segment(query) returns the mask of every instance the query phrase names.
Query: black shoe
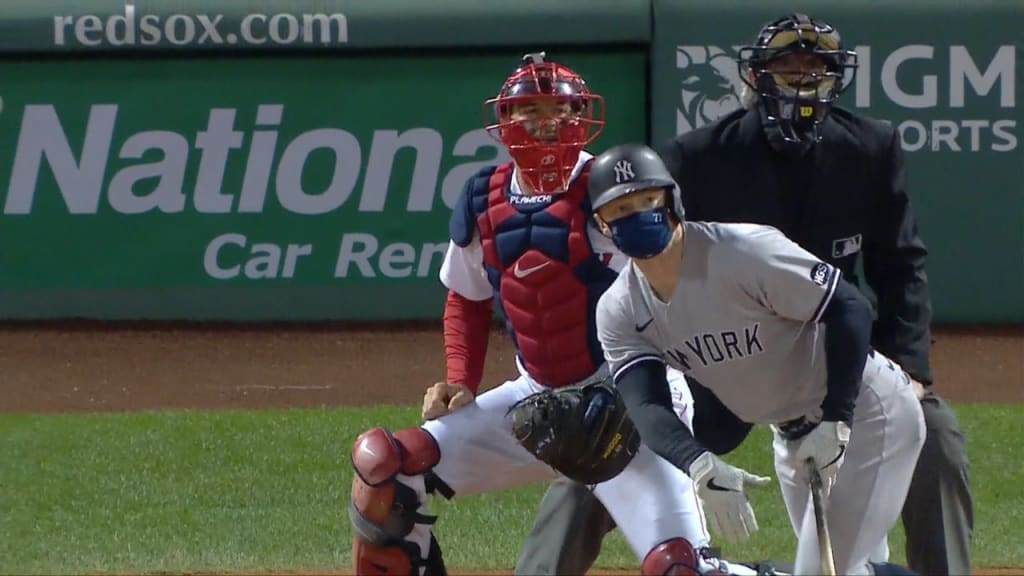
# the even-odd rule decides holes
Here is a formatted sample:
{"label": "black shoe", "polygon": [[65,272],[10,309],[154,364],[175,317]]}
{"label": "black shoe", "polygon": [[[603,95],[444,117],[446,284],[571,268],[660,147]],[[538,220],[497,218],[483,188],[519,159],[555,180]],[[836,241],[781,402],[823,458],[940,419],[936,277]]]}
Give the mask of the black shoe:
{"label": "black shoe", "polygon": [[875,576],[919,576],[917,573],[901,565],[890,563],[879,563],[871,562],[870,564],[874,572]]}
{"label": "black shoe", "polygon": [[794,565],[788,562],[771,560],[764,560],[764,561],[749,563],[741,563],[745,566],[756,571],[759,576],[792,576],[794,569]]}

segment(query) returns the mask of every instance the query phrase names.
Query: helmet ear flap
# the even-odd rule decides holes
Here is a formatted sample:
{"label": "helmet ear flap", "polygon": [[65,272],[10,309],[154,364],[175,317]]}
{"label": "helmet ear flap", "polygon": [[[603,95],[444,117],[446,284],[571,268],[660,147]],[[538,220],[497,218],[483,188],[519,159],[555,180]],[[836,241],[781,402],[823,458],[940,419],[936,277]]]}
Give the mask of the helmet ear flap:
{"label": "helmet ear flap", "polygon": [[680,224],[685,223],[685,209],[682,202],[681,189],[677,183],[674,187],[668,190],[668,206],[674,216]]}

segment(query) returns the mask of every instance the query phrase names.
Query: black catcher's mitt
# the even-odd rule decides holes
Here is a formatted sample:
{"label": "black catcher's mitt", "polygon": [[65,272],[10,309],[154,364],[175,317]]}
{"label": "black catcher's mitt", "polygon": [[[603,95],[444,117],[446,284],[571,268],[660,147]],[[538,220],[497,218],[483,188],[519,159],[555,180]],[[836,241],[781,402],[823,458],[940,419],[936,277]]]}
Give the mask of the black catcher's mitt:
{"label": "black catcher's mitt", "polygon": [[626,411],[625,405],[610,381],[582,386],[548,390],[523,398],[509,409],[513,433],[520,444],[535,456],[568,478],[590,485],[606,481],[620,473],[632,459],[640,446],[640,437]]}

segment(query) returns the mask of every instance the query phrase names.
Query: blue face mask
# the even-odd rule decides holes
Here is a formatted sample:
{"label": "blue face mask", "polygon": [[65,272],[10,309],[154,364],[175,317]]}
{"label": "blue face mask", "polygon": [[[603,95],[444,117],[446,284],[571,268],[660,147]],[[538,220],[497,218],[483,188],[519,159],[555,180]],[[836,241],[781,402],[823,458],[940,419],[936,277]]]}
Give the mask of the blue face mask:
{"label": "blue face mask", "polygon": [[627,256],[640,259],[647,259],[661,253],[668,245],[672,237],[673,230],[666,218],[666,212],[664,208],[656,208],[645,211],[637,212],[625,217],[615,220],[609,224],[612,239],[615,245]]}

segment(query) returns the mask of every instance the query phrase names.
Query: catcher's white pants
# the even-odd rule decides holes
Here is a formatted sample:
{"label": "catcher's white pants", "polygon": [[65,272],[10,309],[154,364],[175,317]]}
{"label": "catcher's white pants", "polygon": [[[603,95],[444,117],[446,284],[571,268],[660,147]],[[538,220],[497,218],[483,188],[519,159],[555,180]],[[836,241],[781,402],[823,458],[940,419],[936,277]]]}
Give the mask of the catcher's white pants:
{"label": "catcher's white pants", "polygon": [[[837,574],[870,574],[868,561],[887,561],[886,535],[898,520],[925,436],[925,426],[921,407],[907,376],[900,367],[876,351],[867,361],[855,410],[850,439],[843,464],[839,471],[827,503],[827,517]],[[809,481],[800,463],[785,459],[781,439],[776,435],[774,441],[776,470],[790,519],[798,540],[794,574],[820,574],[817,535],[810,498]]]}
{"label": "catcher's white pants", "polygon": [[[437,440],[442,457],[433,471],[459,495],[497,491],[559,477],[558,473],[525,450],[514,438],[506,412],[515,402],[544,389],[524,375],[481,394],[473,403],[421,426]],[[680,470],[642,444],[639,451],[624,471],[614,478],[595,487],[593,492],[601,500],[634,552],[641,561],[652,548],[670,538],[683,537],[696,547],[708,546],[709,540],[692,481]],[[692,419],[692,399],[683,375],[670,369],[669,380],[678,416],[690,427]],[[429,526],[417,525],[408,538],[418,543],[425,555],[429,541]],[[415,488],[425,502],[422,480],[399,476],[399,481]]]}

